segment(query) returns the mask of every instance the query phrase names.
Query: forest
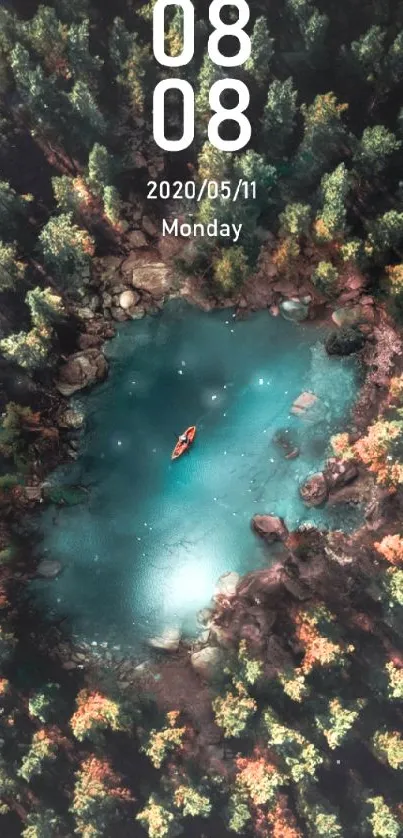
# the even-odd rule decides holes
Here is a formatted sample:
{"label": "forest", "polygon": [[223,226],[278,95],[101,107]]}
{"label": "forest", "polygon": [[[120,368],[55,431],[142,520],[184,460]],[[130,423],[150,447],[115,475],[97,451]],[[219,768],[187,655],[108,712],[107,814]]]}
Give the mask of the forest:
{"label": "forest", "polygon": [[[174,69],[195,86],[196,142],[180,155],[162,153],[152,139],[152,93],[164,74],[152,55],[152,5],[129,0],[55,0],[43,5],[31,0],[9,0],[0,6],[0,785],[0,832],[8,838],[100,838],[110,836],[225,838],[235,834],[263,838],[394,838],[403,835],[403,532],[401,527],[403,468],[403,369],[400,343],[403,291],[403,3],[392,0],[279,0],[271,4],[250,0],[252,54],[244,66],[230,69],[251,90],[252,140],[243,153],[221,153],[207,142],[210,86],[228,73],[211,62],[206,51],[209,28],[206,4],[196,0],[196,55],[190,68]],[[64,627],[50,625],[26,600],[23,587],[35,571],[26,523],[42,496],[40,486],[52,468],[66,458],[73,418],[54,382],[61,363],[78,350],[96,353],[122,319],[124,287],[109,288],[110,266],[138,249],[157,247],[161,219],[173,212],[199,223],[243,224],[243,235],[235,245],[221,238],[183,241],[171,257],[177,277],[195,276],[201,294],[217,303],[230,299],[236,307],[254,283],[291,294],[308,282],[319,310],[346,309],[338,339],[350,352],[365,345],[370,403],[359,402],[355,429],[329,439],[329,455],[345,468],[355,465],[365,483],[366,521],[354,535],[303,529],[284,539],[282,565],[245,578],[232,598],[218,596],[207,626],[217,642],[216,670],[206,683],[190,669],[186,649],[133,674],[123,688],[107,668],[70,666],[57,657]],[[146,201],[148,180],[257,181],[257,192],[230,204],[223,199],[186,200],[177,205]],[[175,55],[181,50],[181,12],[170,6],[166,50]],[[173,97],[168,107],[171,136],[180,129],[180,103]]]}

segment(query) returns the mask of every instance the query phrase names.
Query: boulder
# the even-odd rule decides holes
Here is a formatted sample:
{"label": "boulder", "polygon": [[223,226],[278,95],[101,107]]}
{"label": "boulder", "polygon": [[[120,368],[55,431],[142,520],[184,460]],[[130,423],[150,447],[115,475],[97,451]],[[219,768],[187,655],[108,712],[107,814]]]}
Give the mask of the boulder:
{"label": "boulder", "polygon": [[69,408],[60,416],[59,423],[59,427],[65,429],[77,430],[83,427],[85,419],[84,418],[84,414],[80,411]]}
{"label": "boulder", "polygon": [[179,629],[175,628],[168,628],[159,636],[149,639],[149,645],[157,649],[168,652],[176,652],[179,647],[181,636]]}
{"label": "boulder", "polygon": [[221,649],[215,646],[207,646],[199,651],[193,652],[190,658],[191,664],[195,671],[203,678],[207,680],[214,680],[222,677],[226,659],[225,652]]}
{"label": "boulder", "polygon": [[158,230],[156,225],[148,216],[144,215],[141,222],[143,229],[150,237],[154,237],[158,234]]}
{"label": "boulder", "polygon": [[42,500],[42,486],[25,486],[25,493],[26,497],[29,501],[33,501],[37,502]]}
{"label": "boulder", "polygon": [[340,328],[356,326],[363,318],[363,314],[361,306],[353,306],[349,308],[340,308],[335,310],[332,314],[332,321]]}
{"label": "boulder", "polygon": [[120,294],[119,300],[119,304],[122,309],[126,311],[134,308],[140,299],[140,295],[133,290],[128,289],[124,291]]}
{"label": "boulder", "polygon": [[317,396],[309,392],[303,392],[294,402],[291,408],[291,413],[296,416],[300,417],[310,422],[319,422],[323,420],[324,412],[324,406]]}
{"label": "boulder", "polygon": [[215,595],[221,595],[226,597],[235,596],[237,586],[240,580],[240,575],[235,572],[228,572],[219,577],[215,590]]}
{"label": "boulder", "polygon": [[143,232],[139,230],[133,230],[128,235],[128,241],[131,246],[135,248],[142,248],[147,247],[147,240]]}
{"label": "boulder", "polygon": [[133,266],[132,283],[135,288],[141,291],[146,292],[153,297],[163,297],[169,293],[171,287],[170,274],[169,270],[164,263],[150,263],[146,264]]}
{"label": "boulder", "polygon": [[61,368],[59,374],[59,379],[56,383],[56,387],[62,396],[69,397],[76,392],[105,379],[108,371],[108,364],[102,352],[95,348],[79,352],[71,356]]}
{"label": "boulder", "polygon": [[280,312],[284,318],[284,319],[295,322],[301,322],[307,319],[309,312],[309,305],[297,299],[293,299],[289,300],[286,300],[280,303]]}
{"label": "boulder", "polygon": [[311,507],[316,507],[322,505],[327,500],[328,494],[328,488],[325,476],[321,471],[311,476],[300,488],[300,494],[302,499],[306,506]]}
{"label": "boulder", "polygon": [[62,567],[61,563],[55,560],[44,560],[39,563],[37,569],[37,575],[42,578],[53,579],[57,577],[61,571]]}
{"label": "boulder", "polygon": [[288,536],[288,530],[282,518],[270,515],[255,515],[252,520],[252,527],[259,536],[265,539],[268,543],[272,543],[276,541],[283,540]]}
{"label": "boulder", "polygon": [[338,331],[334,331],[330,333],[325,342],[326,351],[330,355],[347,356],[359,351],[362,349],[366,341],[365,335],[355,326],[344,326]]}
{"label": "boulder", "polygon": [[197,614],[197,620],[199,624],[204,626],[208,626],[212,619],[214,613],[212,609],[208,608],[202,608]]}
{"label": "boulder", "polygon": [[352,461],[343,461],[332,458],[328,460],[325,471],[325,476],[327,484],[330,490],[342,488],[355,480],[359,474],[357,465]]}

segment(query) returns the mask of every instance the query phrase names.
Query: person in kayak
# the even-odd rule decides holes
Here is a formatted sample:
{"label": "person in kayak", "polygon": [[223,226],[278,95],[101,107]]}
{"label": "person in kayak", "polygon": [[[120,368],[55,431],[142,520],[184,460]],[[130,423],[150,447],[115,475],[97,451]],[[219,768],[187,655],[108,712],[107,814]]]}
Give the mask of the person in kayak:
{"label": "person in kayak", "polygon": [[179,440],[181,443],[188,444],[188,437],[186,433],[183,434],[179,436]]}

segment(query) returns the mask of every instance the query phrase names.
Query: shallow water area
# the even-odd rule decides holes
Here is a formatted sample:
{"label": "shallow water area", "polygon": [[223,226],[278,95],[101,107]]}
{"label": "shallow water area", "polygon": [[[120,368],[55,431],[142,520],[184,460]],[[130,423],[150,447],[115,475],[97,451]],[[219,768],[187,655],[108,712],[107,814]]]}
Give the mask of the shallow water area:
{"label": "shallow water area", "polygon": [[[298,487],[308,474],[320,468],[326,455],[330,434],[345,427],[359,385],[356,360],[329,358],[322,344],[326,331],[312,325],[295,325],[261,311],[244,321],[235,321],[232,311],[206,313],[172,301],[159,316],[123,325],[106,350],[111,364],[109,380],[79,398],[78,404],[87,415],[78,461],[54,474],[51,481],[89,487],[88,503],[78,506],[46,509],[41,519],[44,558],[60,559],[64,570],[55,581],[37,581],[32,585],[37,599],[55,616],[68,616],[74,636],[95,643],[117,643],[122,647],[140,648],[147,638],[176,625],[185,633],[194,632],[196,611],[208,604],[219,576],[228,571],[246,572],[270,562],[271,551],[251,532],[250,519],[256,512],[282,515],[290,529],[308,520],[325,527],[350,529],[358,521],[359,511],[348,508],[307,509],[299,499]],[[315,422],[290,415],[291,403],[305,390],[313,391],[322,401]],[[175,462],[169,460],[176,436],[192,423],[197,425],[197,437],[191,452]],[[273,439],[279,431],[301,450],[298,458],[286,460],[283,448]]]}

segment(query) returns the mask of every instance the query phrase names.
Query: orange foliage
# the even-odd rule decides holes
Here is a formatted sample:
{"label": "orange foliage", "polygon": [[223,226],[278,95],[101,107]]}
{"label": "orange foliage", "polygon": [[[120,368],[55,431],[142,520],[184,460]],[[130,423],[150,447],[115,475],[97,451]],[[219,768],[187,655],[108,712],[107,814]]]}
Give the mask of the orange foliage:
{"label": "orange foliage", "polygon": [[353,447],[353,451],[364,464],[368,467],[371,472],[376,474],[378,483],[397,485],[399,483],[403,482],[403,465],[395,460],[395,463],[390,455],[393,442],[398,439],[402,432],[401,423],[397,422],[379,420],[369,427],[367,435],[356,442]]}
{"label": "orange foliage", "polygon": [[0,696],[4,696],[8,692],[9,686],[9,682],[8,680],[4,678],[0,678]]}
{"label": "orange foliage", "polygon": [[336,435],[332,436],[330,442],[335,456],[342,458],[347,458],[351,452],[349,437],[348,433],[341,433]]}
{"label": "orange foliage", "polygon": [[255,805],[260,805],[266,802],[266,797],[265,793],[269,776],[274,774],[277,771],[274,765],[261,756],[255,756],[255,758],[247,758],[239,757],[234,761],[238,770],[237,778],[237,782],[248,791],[249,796]]}
{"label": "orange foliage", "polygon": [[292,812],[288,807],[287,803],[287,798],[283,795],[279,795],[278,801],[273,811],[269,815],[269,819],[272,824],[272,838],[302,838],[302,834],[297,827],[295,818]]}
{"label": "orange foliage", "polygon": [[309,673],[316,665],[330,665],[336,662],[338,658],[342,655],[342,649],[340,645],[333,642],[321,635],[315,623],[315,621],[307,612],[299,611],[295,616],[296,636],[299,642],[304,646],[305,650],[301,668],[304,673]]}
{"label": "orange foliage", "polygon": [[403,564],[403,539],[397,534],[393,535],[388,535],[383,538],[381,542],[375,542],[374,547],[387,561],[393,565],[399,565]]}
{"label": "orange foliage", "polygon": [[332,236],[328,228],[322,218],[315,219],[313,226],[314,232],[316,236],[319,240],[325,241],[329,241],[332,237]]}
{"label": "orange foliage", "polygon": [[102,728],[109,727],[113,730],[117,730],[121,728],[119,720],[119,707],[117,703],[105,697],[98,692],[91,692],[83,689],[78,695],[77,700],[77,710],[73,715],[70,722],[74,735],[81,740],[90,732],[98,727]]}
{"label": "orange foliage", "polygon": [[132,797],[128,789],[119,786],[119,777],[113,770],[107,761],[91,756],[82,763],[79,775],[79,782],[75,785],[74,808],[78,808],[89,798],[102,798],[106,796],[125,801],[131,801]]}

